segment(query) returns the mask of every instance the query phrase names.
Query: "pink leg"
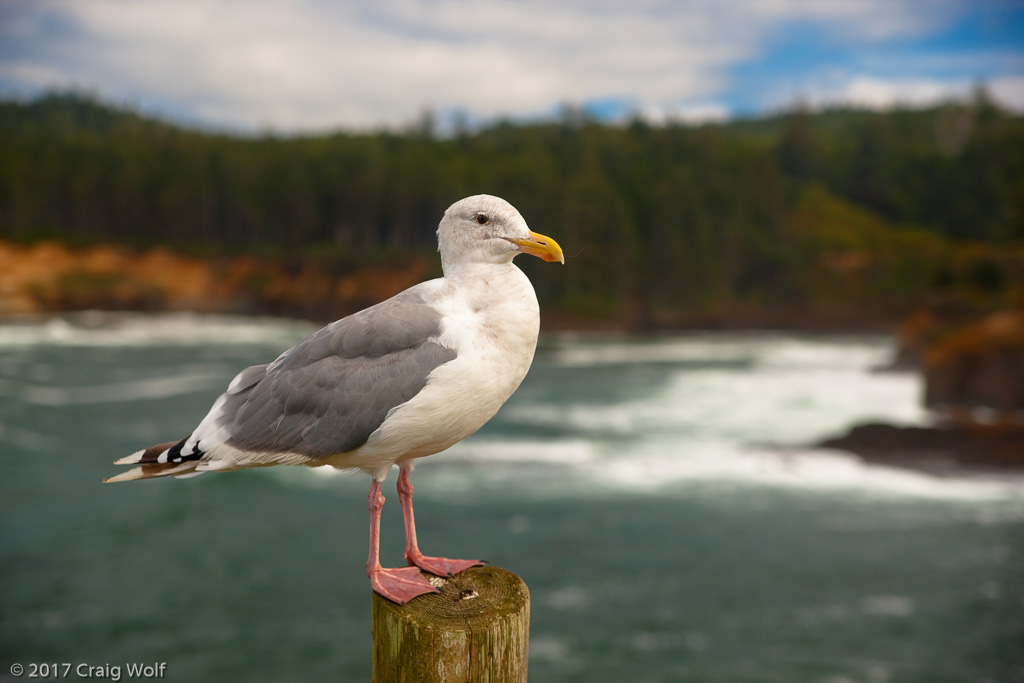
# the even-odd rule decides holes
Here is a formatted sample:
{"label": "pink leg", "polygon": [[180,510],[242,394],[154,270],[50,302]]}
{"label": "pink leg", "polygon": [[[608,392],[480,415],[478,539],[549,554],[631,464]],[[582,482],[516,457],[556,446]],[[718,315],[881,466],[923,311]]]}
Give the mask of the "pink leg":
{"label": "pink leg", "polygon": [[416,596],[439,591],[414,567],[394,568],[384,569],[379,561],[380,515],[385,500],[380,491],[380,483],[374,479],[368,494],[368,503],[370,515],[370,534],[369,555],[366,566],[373,590],[388,599],[399,604],[404,604]]}
{"label": "pink leg", "polygon": [[406,537],[405,557],[409,564],[435,575],[443,577],[449,577],[459,573],[471,567],[485,564],[478,560],[462,560],[425,556],[420,552],[416,534],[412,498],[414,489],[411,483],[408,468],[400,466],[400,474],[397,484],[397,488],[402,506]]}

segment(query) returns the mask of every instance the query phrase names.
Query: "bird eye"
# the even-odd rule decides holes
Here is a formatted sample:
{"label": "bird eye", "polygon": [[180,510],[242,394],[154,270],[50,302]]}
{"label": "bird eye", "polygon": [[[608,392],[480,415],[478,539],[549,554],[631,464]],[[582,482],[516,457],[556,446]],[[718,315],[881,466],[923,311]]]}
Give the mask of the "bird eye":
{"label": "bird eye", "polygon": [[476,221],[481,225],[485,225],[489,222],[489,218],[486,214],[478,213],[476,217]]}

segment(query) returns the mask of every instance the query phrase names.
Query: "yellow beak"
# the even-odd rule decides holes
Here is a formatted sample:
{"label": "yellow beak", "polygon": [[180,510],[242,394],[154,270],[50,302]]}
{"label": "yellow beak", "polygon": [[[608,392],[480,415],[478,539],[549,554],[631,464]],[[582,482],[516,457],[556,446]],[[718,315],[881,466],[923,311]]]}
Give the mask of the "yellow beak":
{"label": "yellow beak", "polygon": [[531,231],[529,239],[512,239],[511,241],[518,246],[520,251],[537,257],[547,262],[558,262],[564,264],[564,256],[561,248],[555,240],[549,237]]}

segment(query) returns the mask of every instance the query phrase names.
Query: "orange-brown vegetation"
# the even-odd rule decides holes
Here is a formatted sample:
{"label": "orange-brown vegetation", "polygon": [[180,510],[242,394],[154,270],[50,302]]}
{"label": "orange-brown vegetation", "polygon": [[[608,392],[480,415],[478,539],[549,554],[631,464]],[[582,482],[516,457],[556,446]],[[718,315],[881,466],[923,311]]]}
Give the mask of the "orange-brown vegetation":
{"label": "orange-brown vegetation", "polygon": [[1024,411],[1024,311],[1011,310],[996,313],[941,338],[926,353],[924,366],[926,385],[925,402],[927,406],[960,412],[976,408],[986,408],[996,412],[996,416],[1009,416]]}
{"label": "orange-brown vegetation", "polygon": [[119,245],[100,244],[77,250],[53,241],[21,246],[0,240],[0,315],[27,315],[58,311],[93,309],[116,310],[184,310],[202,312],[270,313],[325,318],[338,317],[386,298],[430,275],[427,261],[411,257],[395,264],[332,271],[309,261],[294,269],[278,262],[249,256],[202,258],[183,255],[161,247],[138,252]]}

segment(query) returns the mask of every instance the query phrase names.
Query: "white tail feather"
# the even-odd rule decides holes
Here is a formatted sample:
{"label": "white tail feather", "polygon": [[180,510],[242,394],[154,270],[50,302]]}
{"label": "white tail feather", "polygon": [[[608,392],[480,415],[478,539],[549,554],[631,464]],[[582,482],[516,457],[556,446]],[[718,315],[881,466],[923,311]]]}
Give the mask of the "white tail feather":
{"label": "white tail feather", "polygon": [[[109,478],[103,480],[103,483],[112,483],[145,478],[142,467],[137,467]],[[114,464],[130,464],[128,463],[119,461]]]}
{"label": "white tail feather", "polygon": [[121,465],[138,464],[145,453],[145,449],[134,452],[134,453],[114,461],[114,465]]}
{"label": "white tail feather", "polygon": [[195,460],[177,464],[146,464],[132,469],[128,471],[104,480],[104,483],[109,483],[169,476],[187,476],[193,474],[201,474],[201,472],[194,472],[199,461]]}

